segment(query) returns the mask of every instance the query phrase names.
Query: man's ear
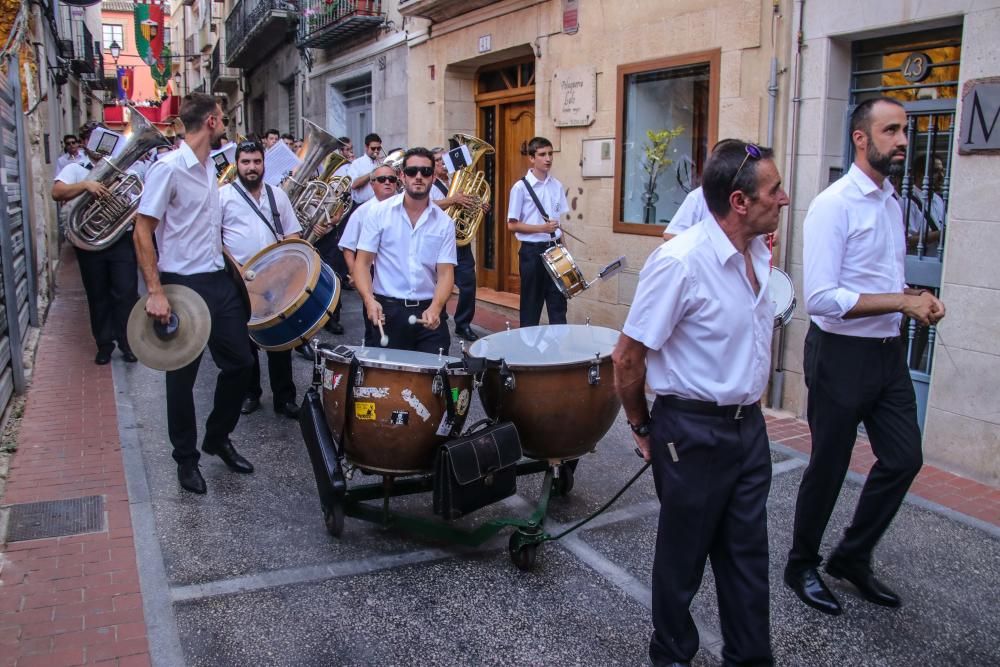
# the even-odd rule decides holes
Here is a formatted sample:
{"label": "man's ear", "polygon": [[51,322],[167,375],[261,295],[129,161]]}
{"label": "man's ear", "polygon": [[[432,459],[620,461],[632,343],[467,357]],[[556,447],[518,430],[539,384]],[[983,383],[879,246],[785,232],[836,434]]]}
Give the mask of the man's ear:
{"label": "man's ear", "polygon": [[745,215],[747,212],[749,203],[749,199],[744,192],[740,190],[736,190],[730,194],[729,199],[730,209],[741,215]]}

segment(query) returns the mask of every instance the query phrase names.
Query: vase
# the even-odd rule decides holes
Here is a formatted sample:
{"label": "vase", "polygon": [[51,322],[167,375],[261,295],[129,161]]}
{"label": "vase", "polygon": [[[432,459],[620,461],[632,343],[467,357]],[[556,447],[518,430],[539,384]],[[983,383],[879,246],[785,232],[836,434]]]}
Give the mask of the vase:
{"label": "vase", "polygon": [[642,200],[644,204],[643,211],[643,224],[656,224],[656,210],[655,203],[658,201],[659,197],[655,192],[647,192],[642,195]]}

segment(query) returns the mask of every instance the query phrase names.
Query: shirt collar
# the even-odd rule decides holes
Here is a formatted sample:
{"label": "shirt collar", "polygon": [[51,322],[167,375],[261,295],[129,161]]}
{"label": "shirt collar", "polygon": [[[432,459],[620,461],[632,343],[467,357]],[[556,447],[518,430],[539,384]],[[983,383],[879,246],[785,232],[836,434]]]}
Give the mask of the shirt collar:
{"label": "shirt collar", "polygon": [[[713,216],[711,219],[706,219],[701,225],[705,230],[719,263],[723,266],[735,256],[740,254]],[[752,238],[749,244],[751,258],[755,265],[761,261],[767,261],[768,248],[763,236]]]}
{"label": "shirt collar", "polygon": [[[197,157],[186,141],[180,145],[179,151],[186,168],[190,169],[196,165],[207,166],[199,162]],[[210,157],[206,158],[206,164],[210,159]]]}
{"label": "shirt collar", "polygon": [[[414,230],[430,220],[439,213],[444,216],[443,211],[428,198],[428,205],[423,212],[417,222],[413,227]],[[408,222],[408,217],[403,207],[404,193],[399,193],[386,200],[388,207],[396,211]]]}
{"label": "shirt collar", "polygon": [[545,180],[541,180],[536,177],[530,168],[527,172],[526,177],[529,183],[533,186],[540,183],[544,185],[550,181],[551,177],[551,173],[547,174]]}
{"label": "shirt collar", "polygon": [[885,178],[880,189],[857,165],[852,163],[847,175],[860,191],[862,195],[866,197],[871,196],[873,193],[880,192],[879,198],[883,200],[893,196],[895,192],[893,187],[887,178]]}

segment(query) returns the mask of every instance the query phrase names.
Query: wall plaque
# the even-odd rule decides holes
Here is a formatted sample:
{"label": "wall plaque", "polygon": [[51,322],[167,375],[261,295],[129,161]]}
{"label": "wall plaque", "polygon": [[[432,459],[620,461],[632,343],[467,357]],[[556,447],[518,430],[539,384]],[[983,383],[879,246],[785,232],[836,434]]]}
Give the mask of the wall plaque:
{"label": "wall plaque", "polygon": [[963,87],[961,119],[959,125],[959,154],[983,153],[996,154],[1000,153],[1000,78],[994,77],[987,79],[971,80]]}
{"label": "wall plaque", "polygon": [[550,98],[551,114],[556,127],[587,126],[594,123],[596,115],[596,68],[592,66],[557,69],[553,74]]}

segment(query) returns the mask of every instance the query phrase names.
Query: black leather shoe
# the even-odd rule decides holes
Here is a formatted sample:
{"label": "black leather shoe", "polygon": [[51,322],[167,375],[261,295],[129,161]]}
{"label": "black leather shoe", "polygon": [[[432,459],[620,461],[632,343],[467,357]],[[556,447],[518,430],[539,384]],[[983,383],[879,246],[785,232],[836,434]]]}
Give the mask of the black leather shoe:
{"label": "black leather shoe", "polygon": [[786,568],[784,575],[784,582],[799,598],[805,604],[823,613],[836,616],[842,614],[842,609],[838,601],[823,581],[816,568],[809,568],[800,572],[792,572]]}
{"label": "black leather shoe", "polygon": [[138,360],[132,351],[128,349],[124,349],[122,352],[122,356],[123,360],[127,363],[136,363]]}
{"label": "black leather shoe", "polygon": [[344,334],[344,326],[338,321],[330,320],[324,326],[325,330],[332,334],[336,335],[340,335]]}
{"label": "black leather shoe", "polygon": [[314,361],[315,357],[313,352],[311,346],[307,345],[301,345],[295,349],[300,356],[310,361],[310,362]]}
{"label": "black leather shoe", "polygon": [[190,464],[178,464],[178,480],[182,488],[188,491],[198,494],[205,494],[207,490],[205,481],[201,474],[197,463]]}
{"label": "black leather shoe", "polygon": [[99,350],[96,355],[94,360],[95,364],[100,365],[105,365],[111,362],[111,350]]}
{"label": "black leather shoe", "polygon": [[870,567],[866,566],[851,566],[833,557],[828,562],[825,569],[828,574],[837,579],[846,580],[855,586],[862,598],[875,604],[893,608],[901,606],[901,598],[894,592],[877,580]]}
{"label": "black leather shoe", "polygon": [[250,396],[247,396],[244,400],[241,406],[240,413],[246,415],[251,414],[260,408],[260,402],[258,398]]}
{"label": "black leather shoe", "polygon": [[220,443],[214,444],[204,443],[201,450],[206,454],[219,456],[228,467],[235,472],[246,474],[254,472],[254,468],[252,464],[239,454],[232,445],[231,441],[228,438]]}
{"label": "black leather shoe", "polygon": [[455,331],[456,335],[469,342],[473,342],[479,339],[479,336],[472,330],[470,326],[466,325],[467,326],[456,326]]}
{"label": "black leather shoe", "polygon": [[298,419],[299,413],[299,407],[293,402],[286,402],[286,403],[275,405],[275,411],[276,413],[292,419]]}

